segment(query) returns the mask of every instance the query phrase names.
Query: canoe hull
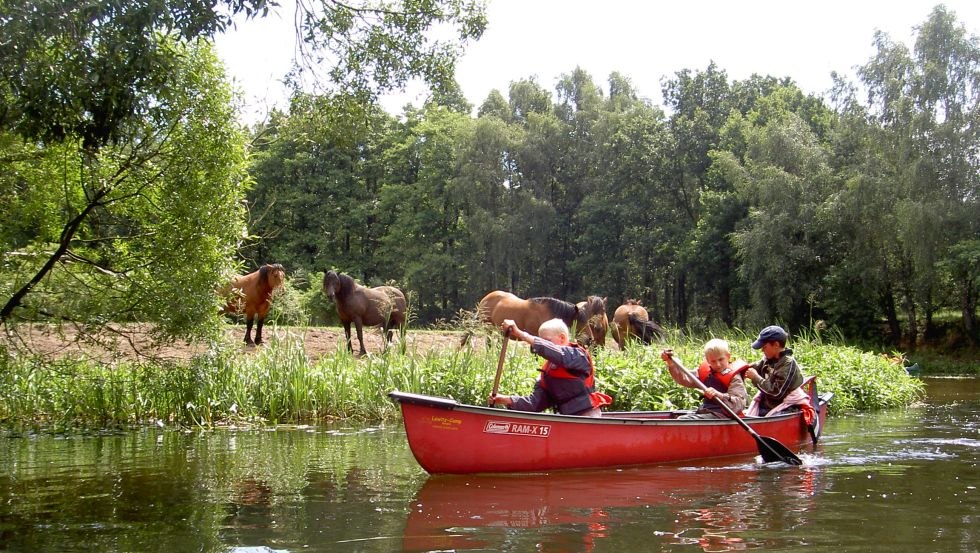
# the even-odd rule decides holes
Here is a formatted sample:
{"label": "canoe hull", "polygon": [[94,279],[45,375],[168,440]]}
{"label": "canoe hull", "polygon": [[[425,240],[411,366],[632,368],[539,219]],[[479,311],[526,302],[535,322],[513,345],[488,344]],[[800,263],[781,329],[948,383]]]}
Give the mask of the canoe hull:
{"label": "canoe hull", "polygon": [[[395,391],[389,395],[401,405],[407,439],[414,456],[424,470],[432,474],[458,474],[531,472],[657,464],[717,457],[753,455],[758,454],[758,443],[744,428],[729,420],[685,420],[672,418],[669,412],[606,413],[598,418],[515,411],[461,404],[453,400]],[[745,419],[758,434],[772,438],[791,448],[811,439],[801,413],[795,412],[774,417]],[[821,419],[825,416],[826,408],[818,410]]]}

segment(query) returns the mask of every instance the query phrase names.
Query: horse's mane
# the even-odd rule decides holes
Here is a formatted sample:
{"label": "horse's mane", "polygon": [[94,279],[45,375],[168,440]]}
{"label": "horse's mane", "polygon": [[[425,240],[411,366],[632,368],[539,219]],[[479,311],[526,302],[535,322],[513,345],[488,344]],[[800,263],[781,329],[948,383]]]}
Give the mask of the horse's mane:
{"label": "horse's mane", "polygon": [[555,317],[564,320],[568,325],[572,321],[577,319],[579,315],[579,311],[576,305],[556,298],[548,297],[537,297],[528,299],[529,302],[545,305]]}
{"label": "horse's mane", "polygon": [[650,320],[643,320],[632,314],[628,314],[628,320],[630,325],[633,329],[645,343],[650,343],[654,337],[661,339],[664,337],[665,333],[664,329],[654,321]]}
{"label": "horse's mane", "polygon": [[624,305],[634,305],[641,306],[641,304],[638,300],[634,299],[628,299],[624,301]]}
{"label": "horse's mane", "polygon": [[588,297],[585,303],[585,309],[582,310],[587,318],[596,315],[605,314],[605,300],[601,296],[588,296]]}
{"label": "horse's mane", "polygon": [[337,295],[341,297],[346,297],[355,289],[356,283],[353,278],[346,274],[342,273],[337,273],[341,286],[338,294]]}

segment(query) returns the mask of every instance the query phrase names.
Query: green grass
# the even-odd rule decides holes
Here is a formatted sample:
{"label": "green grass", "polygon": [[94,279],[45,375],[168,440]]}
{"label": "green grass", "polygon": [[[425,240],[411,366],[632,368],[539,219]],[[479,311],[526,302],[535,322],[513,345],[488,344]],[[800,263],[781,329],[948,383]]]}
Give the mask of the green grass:
{"label": "green grass", "polygon": [[[171,426],[258,425],[289,423],[312,423],[339,418],[367,421],[398,420],[398,408],[386,395],[393,389],[453,398],[468,404],[484,404],[492,388],[499,352],[498,344],[480,352],[469,348],[432,353],[402,352],[393,347],[386,353],[357,358],[342,350],[310,362],[300,338],[289,335],[246,355],[232,342],[214,344],[207,352],[184,364],[132,364],[102,365],[78,359],[48,360],[0,352],[0,424],[9,428],[66,430],[156,424]],[[923,385],[884,356],[843,345],[826,343],[817,334],[791,343],[805,373],[817,375],[820,389],[835,392],[830,412],[862,411],[905,406],[922,397]],[[691,408],[701,402],[698,393],[674,384],[659,356],[660,346],[634,346],[623,352],[603,348],[595,353],[597,388],[614,397],[613,411]],[[524,345],[510,345],[501,382],[501,393],[530,394],[541,362]],[[706,337],[686,338],[676,333],[667,341],[691,369],[700,362],[702,345]],[[735,356],[753,362],[759,354],[748,347],[753,337],[736,332],[728,335]]]}

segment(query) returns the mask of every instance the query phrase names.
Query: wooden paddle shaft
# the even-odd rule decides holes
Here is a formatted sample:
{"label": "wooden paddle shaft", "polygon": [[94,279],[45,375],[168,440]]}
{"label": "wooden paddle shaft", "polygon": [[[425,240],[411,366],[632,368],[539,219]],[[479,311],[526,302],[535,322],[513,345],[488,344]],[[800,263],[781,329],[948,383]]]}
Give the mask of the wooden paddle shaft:
{"label": "wooden paddle shaft", "polygon": [[508,333],[504,331],[502,348],[499,356],[497,369],[493,385],[491,396],[496,396],[499,390],[499,385],[504,364],[509,338]]}
{"label": "wooden paddle shaft", "polygon": [[[758,434],[744,421],[726,404],[720,400],[716,400],[716,403],[720,405],[727,413],[730,417],[738,423],[752,435],[758,437]],[[676,356],[672,355],[671,356],[672,361],[691,378],[702,392],[707,391],[707,386],[698,378],[696,374],[686,368]]]}

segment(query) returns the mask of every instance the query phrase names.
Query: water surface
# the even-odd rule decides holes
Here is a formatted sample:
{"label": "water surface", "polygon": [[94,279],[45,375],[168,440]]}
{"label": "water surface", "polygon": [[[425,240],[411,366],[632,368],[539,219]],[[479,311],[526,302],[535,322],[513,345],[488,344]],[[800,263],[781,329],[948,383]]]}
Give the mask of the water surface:
{"label": "water surface", "polygon": [[806,466],[763,465],[753,458],[643,468],[528,475],[428,477],[414,462],[400,426],[283,427],[273,430],[229,430],[185,432],[161,429],[114,434],[64,437],[45,436],[0,438],[0,551],[192,551],[249,553],[271,551],[708,551],[978,551],[980,419],[980,379],[927,379],[929,397],[923,404],[904,410],[829,418],[820,445],[800,451]]}

